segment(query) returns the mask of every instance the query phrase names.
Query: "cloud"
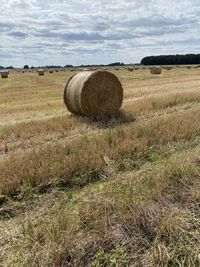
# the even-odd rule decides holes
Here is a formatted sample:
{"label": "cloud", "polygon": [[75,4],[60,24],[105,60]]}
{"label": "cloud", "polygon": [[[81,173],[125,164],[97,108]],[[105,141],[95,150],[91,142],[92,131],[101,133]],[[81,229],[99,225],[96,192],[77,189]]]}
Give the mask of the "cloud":
{"label": "cloud", "polygon": [[9,32],[8,35],[15,38],[24,39],[29,36],[28,35],[28,34],[23,32],[17,31],[15,32]]}
{"label": "cloud", "polygon": [[200,44],[198,38],[200,31],[200,21],[199,14],[200,10],[199,1],[195,0],[182,0],[181,2],[177,0],[148,0],[150,1],[142,0],[95,0],[51,0],[47,1],[39,0],[1,0],[0,11],[1,15],[0,20],[0,37],[1,41],[0,54],[0,64],[22,66],[25,64],[35,65],[50,64],[58,64],[63,65],[68,64],[107,63],[116,61],[131,62],[139,62],[143,56],[155,54],[182,53],[199,52]]}

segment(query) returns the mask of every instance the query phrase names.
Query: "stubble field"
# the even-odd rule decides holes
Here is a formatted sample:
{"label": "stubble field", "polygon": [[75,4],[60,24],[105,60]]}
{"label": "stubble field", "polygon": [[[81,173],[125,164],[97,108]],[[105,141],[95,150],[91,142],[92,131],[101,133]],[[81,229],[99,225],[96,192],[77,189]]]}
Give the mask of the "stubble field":
{"label": "stubble field", "polygon": [[120,266],[199,266],[200,260],[200,118],[200,69],[181,67],[168,71],[164,69],[161,75],[151,75],[148,69],[141,69],[131,72],[124,69],[111,71],[120,79],[124,89],[124,100],[120,115],[103,122],[71,115],[63,104],[63,91],[67,81],[74,73],[69,71],[49,74],[39,77],[36,72],[30,73],[11,72],[8,79],[0,79],[0,266]]}

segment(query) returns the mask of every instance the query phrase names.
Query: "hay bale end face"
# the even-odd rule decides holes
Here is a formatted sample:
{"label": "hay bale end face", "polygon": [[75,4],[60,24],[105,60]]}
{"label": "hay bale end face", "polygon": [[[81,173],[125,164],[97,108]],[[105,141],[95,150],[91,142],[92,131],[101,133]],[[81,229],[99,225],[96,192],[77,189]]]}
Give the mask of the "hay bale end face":
{"label": "hay bale end face", "polygon": [[162,68],[158,66],[154,66],[156,67],[152,67],[150,70],[152,75],[153,74],[161,74],[162,70]]}
{"label": "hay bale end face", "polygon": [[3,70],[0,72],[1,74],[1,78],[8,78],[9,72],[8,70]]}
{"label": "hay bale end face", "polygon": [[39,77],[40,76],[44,76],[44,70],[43,69],[39,69],[38,72]]}
{"label": "hay bale end face", "polygon": [[107,71],[88,71],[84,72],[80,72],[70,78],[68,82],[64,91],[64,101],[69,111],[73,113],[85,116],[100,118],[110,115],[118,113],[123,101],[123,89],[121,84],[117,77],[113,74]]}

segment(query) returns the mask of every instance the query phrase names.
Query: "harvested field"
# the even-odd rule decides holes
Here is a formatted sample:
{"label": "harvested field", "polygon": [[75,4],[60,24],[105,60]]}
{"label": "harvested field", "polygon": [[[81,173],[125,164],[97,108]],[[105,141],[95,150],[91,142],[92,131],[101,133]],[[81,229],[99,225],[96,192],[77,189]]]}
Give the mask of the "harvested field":
{"label": "harvested field", "polygon": [[[174,68],[170,71],[163,69],[161,75],[151,75],[149,69],[139,69],[133,72],[126,69],[113,69],[112,71],[119,79],[124,89],[124,100],[120,115],[107,120],[99,121],[77,116],[70,113],[63,102],[63,93],[67,80],[76,72],[46,72],[43,77],[34,72],[23,73],[11,71],[8,79],[0,79],[0,266],[124,266],[200,266],[200,212],[199,208],[200,192],[200,77],[198,68],[188,69],[186,67]],[[115,261],[119,265],[110,265]]]}

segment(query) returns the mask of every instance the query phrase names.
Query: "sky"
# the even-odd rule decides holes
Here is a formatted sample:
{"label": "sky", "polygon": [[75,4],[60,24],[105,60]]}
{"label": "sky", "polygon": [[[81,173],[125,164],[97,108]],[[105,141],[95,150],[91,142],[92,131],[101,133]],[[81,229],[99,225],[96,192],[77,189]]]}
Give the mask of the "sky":
{"label": "sky", "polygon": [[114,62],[135,63],[139,63],[144,56],[166,54],[175,54],[200,53],[200,9],[199,0],[88,0],[0,0],[0,65],[7,66],[12,65],[16,67],[21,67],[26,64],[35,66],[42,65],[65,65],[70,64],[74,65],[89,64],[106,64]]}

